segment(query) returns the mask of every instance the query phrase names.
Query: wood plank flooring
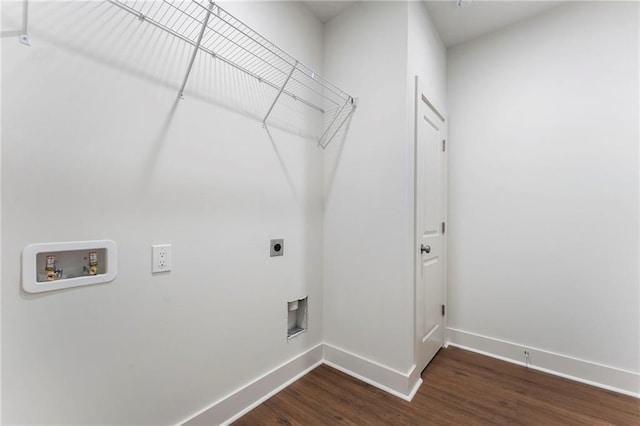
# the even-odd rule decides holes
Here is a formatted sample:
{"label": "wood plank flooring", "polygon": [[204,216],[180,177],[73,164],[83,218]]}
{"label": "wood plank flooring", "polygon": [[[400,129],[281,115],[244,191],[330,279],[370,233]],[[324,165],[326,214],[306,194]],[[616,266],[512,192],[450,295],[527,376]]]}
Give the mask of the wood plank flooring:
{"label": "wood plank flooring", "polygon": [[456,348],[450,347],[441,350],[422,374],[424,382],[411,403],[397,398],[325,365],[320,366],[239,419],[234,425],[482,425],[640,425],[640,399],[615,393],[515,365]]}

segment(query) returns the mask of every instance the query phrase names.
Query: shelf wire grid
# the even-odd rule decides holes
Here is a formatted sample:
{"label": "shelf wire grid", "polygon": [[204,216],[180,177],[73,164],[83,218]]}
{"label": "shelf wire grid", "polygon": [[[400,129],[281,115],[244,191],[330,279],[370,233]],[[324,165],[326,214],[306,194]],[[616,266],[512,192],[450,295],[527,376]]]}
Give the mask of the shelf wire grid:
{"label": "shelf wire grid", "polygon": [[[285,95],[323,114],[322,132],[318,142],[324,149],[341,128],[355,108],[356,104],[355,99],[331,82],[281,49],[215,3],[204,0],[173,0],[151,1],[127,0],[108,0],[109,2],[134,15],[139,19],[167,32],[220,61],[251,76],[274,90],[274,106],[281,94]],[[265,125],[271,109],[262,121]]]}

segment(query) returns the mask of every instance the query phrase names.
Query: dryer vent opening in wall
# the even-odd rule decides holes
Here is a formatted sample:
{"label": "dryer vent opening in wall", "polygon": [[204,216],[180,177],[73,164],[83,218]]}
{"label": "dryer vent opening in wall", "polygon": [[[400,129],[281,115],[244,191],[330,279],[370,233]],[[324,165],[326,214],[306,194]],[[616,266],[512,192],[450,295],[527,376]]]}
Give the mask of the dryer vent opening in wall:
{"label": "dryer vent opening in wall", "polygon": [[290,339],[307,330],[307,296],[305,298],[288,302],[287,307],[288,320],[287,325],[287,338]]}

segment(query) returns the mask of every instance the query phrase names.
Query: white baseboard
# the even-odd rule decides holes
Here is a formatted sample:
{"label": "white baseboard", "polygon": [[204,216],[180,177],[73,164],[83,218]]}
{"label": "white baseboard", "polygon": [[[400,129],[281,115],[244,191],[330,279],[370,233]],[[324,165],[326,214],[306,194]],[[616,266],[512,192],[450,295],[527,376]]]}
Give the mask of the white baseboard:
{"label": "white baseboard", "polygon": [[[226,425],[236,420],[281,390],[323,363],[404,400],[411,401],[422,383],[419,370],[414,366],[409,373],[403,373],[373,361],[326,343],[320,344],[276,368],[252,382],[214,403],[180,423],[185,426],[210,425]],[[640,374],[611,367],[551,352],[452,328],[447,328],[447,340],[446,347],[450,345],[520,365],[527,365],[524,353],[526,349],[529,354],[528,367],[534,369],[617,392],[640,398]]]}
{"label": "white baseboard", "polygon": [[[640,374],[580,359],[485,336],[452,328],[447,328],[447,345],[458,347],[512,363],[517,364],[548,373],[616,392],[640,398]],[[529,354],[529,360],[527,364],[524,353],[525,349]]]}
{"label": "white baseboard", "polygon": [[326,343],[324,345],[324,363],[331,367],[343,372],[360,380],[407,401],[411,401],[422,383],[420,373],[415,366],[411,370],[408,374],[397,371],[378,363],[336,347]]}
{"label": "white baseboard", "polygon": [[226,425],[236,420],[275,394],[300,378],[321,364],[323,360],[323,345],[319,344],[313,348],[279,366],[243,387],[214,403],[179,424],[186,426],[210,425]]}
{"label": "white baseboard", "polygon": [[411,401],[421,384],[420,372],[414,367],[409,374],[404,374],[372,361],[327,344],[320,344],[315,347],[274,369],[252,382],[214,403],[180,423],[182,426],[226,425],[231,423],[312,370],[323,363],[407,401]]}

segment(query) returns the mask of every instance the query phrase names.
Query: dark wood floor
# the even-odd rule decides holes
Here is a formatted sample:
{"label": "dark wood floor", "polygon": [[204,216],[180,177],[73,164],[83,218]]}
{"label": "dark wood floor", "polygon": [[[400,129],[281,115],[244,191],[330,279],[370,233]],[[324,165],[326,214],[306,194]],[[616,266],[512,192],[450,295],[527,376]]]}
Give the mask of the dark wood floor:
{"label": "dark wood floor", "polygon": [[322,365],[271,398],[238,420],[234,425],[436,425],[446,424],[465,425],[480,424],[537,425],[640,425],[640,399],[619,394],[568,380],[459,349],[450,347],[441,350],[422,375],[424,382],[411,404],[327,366]]}

